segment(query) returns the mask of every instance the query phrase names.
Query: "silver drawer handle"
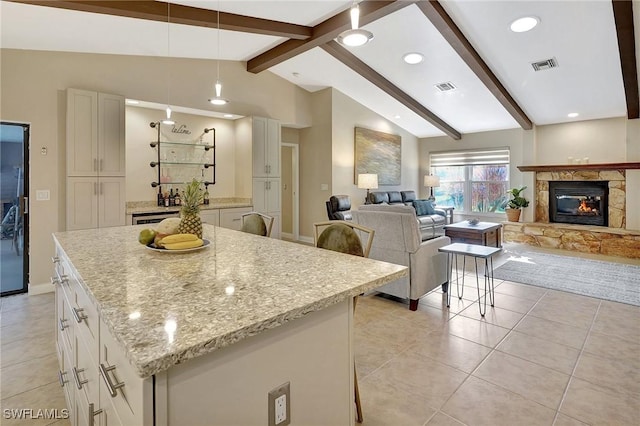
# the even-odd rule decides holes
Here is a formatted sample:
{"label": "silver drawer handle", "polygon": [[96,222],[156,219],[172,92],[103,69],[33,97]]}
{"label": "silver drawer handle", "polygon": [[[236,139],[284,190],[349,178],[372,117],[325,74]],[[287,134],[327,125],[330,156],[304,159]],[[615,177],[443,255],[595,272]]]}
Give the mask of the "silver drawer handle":
{"label": "silver drawer handle", "polygon": [[94,410],[94,403],[89,403],[89,426],[94,426],[94,417],[99,414],[103,412],[102,408],[95,411]]}
{"label": "silver drawer handle", "polygon": [[117,390],[125,385],[125,382],[112,383],[111,379],[108,374],[109,371],[113,371],[116,367],[115,365],[107,367],[106,368],[104,364],[100,363],[99,368],[100,373],[107,387],[111,397],[117,397]]}
{"label": "silver drawer handle", "polygon": [[84,308],[72,308],[72,312],[75,319],[77,323],[79,323],[84,320],[86,321],[88,317],[88,316],[84,314]]}
{"label": "silver drawer handle", "polygon": [[78,369],[74,366],[72,369],[72,374],[73,374],[76,385],[79,390],[82,389],[82,385],[88,383],[88,380],[85,380],[81,381],[78,374],[85,371],[84,367],[83,369]]}
{"label": "silver drawer handle", "polygon": [[234,218],[236,219],[232,219],[232,221],[239,221],[242,219],[238,218]]}
{"label": "silver drawer handle", "polygon": [[64,284],[68,283],[69,279],[67,275],[60,275],[58,271],[56,269],[56,276],[59,283]]}
{"label": "silver drawer handle", "polygon": [[59,380],[61,387],[65,387],[64,386],[67,382],[68,384],[68,380],[65,380],[65,375],[66,377],[67,373],[68,372],[59,370],[58,375]]}
{"label": "silver drawer handle", "polygon": [[56,264],[60,262],[60,258],[57,256],[55,256],[51,258],[52,262],[52,263]]}
{"label": "silver drawer handle", "polygon": [[67,319],[59,318],[59,329],[62,331],[64,331],[64,329],[69,327],[70,326],[64,324],[68,321]]}
{"label": "silver drawer handle", "polygon": [[55,286],[55,285],[60,283],[57,277],[50,277],[50,280],[51,284]]}

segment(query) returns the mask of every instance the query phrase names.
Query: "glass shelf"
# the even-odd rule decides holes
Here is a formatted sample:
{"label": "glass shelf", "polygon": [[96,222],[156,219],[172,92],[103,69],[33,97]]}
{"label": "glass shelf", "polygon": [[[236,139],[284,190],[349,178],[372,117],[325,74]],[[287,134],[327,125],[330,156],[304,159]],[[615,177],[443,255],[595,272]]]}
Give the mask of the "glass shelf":
{"label": "glass shelf", "polygon": [[155,148],[158,144],[163,145],[181,146],[186,147],[190,147],[203,148],[206,152],[214,147],[212,145],[204,144],[190,143],[180,142],[152,141],[151,143],[150,141],[150,146]]}
{"label": "glass shelf", "polygon": [[[169,165],[190,166],[192,167],[195,166],[199,167],[203,166],[205,168],[213,167],[215,164],[210,163],[194,162],[187,162],[161,161],[161,165]],[[156,167],[159,163],[156,161],[152,161],[154,162],[150,162],[150,166],[152,167]]]}
{"label": "glass shelf", "polygon": [[[170,182],[161,182],[163,183],[153,182],[152,181],[151,186],[155,188],[156,187],[166,185],[184,185],[189,184],[192,182],[190,181],[187,182],[183,181],[172,181]],[[206,181],[202,181],[201,183],[205,185],[206,186],[214,184],[212,183],[214,182]]]}

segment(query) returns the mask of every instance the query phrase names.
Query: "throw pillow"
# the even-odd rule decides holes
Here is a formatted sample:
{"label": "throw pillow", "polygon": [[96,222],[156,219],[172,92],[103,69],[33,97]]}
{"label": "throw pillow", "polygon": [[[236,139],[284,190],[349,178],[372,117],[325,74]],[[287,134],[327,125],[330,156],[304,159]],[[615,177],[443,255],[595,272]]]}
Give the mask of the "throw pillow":
{"label": "throw pillow", "polygon": [[428,200],[414,200],[413,205],[416,211],[416,215],[419,216],[430,215],[435,214],[434,206],[432,201]]}

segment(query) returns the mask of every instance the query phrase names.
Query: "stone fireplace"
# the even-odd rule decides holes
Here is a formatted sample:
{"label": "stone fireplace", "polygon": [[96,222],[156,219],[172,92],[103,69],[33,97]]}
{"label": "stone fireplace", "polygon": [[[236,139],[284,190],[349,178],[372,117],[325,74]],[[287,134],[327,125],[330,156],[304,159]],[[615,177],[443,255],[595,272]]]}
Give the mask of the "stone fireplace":
{"label": "stone fireplace", "polygon": [[519,242],[542,247],[636,258],[640,258],[640,232],[626,229],[626,169],[640,169],[640,163],[619,163],[617,164],[562,165],[544,166],[523,166],[517,167],[524,172],[535,172],[535,222],[527,223],[504,222],[503,241]]}

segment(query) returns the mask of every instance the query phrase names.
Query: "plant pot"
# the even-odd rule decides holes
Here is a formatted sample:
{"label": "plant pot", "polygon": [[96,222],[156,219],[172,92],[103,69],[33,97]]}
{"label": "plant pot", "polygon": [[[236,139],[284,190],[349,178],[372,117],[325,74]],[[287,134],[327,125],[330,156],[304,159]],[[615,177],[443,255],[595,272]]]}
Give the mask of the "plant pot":
{"label": "plant pot", "polygon": [[514,209],[507,208],[505,211],[509,222],[519,222],[521,211],[520,209]]}

